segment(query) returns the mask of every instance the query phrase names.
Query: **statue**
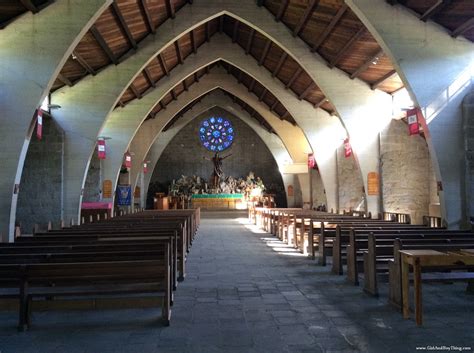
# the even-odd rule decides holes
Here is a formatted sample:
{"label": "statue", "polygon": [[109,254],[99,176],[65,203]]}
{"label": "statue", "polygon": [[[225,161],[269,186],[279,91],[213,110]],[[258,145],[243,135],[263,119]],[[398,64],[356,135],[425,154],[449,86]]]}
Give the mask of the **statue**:
{"label": "statue", "polygon": [[[212,179],[213,183],[212,184],[214,188],[218,188],[220,179],[223,175],[224,174],[222,168],[222,161],[232,155],[233,154],[230,154],[224,157],[220,157],[218,153],[217,151],[211,159],[214,165],[214,170],[212,175]],[[208,158],[204,157],[202,158],[209,160]]]}

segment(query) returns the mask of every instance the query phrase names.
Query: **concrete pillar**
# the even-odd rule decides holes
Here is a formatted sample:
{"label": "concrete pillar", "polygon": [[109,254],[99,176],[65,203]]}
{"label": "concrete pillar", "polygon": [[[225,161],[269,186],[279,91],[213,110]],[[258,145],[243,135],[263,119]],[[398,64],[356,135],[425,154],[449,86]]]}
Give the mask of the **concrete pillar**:
{"label": "concrete pillar", "polygon": [[465,205],[466,201],[461,185],[464,181],[464,156],[462,126],[462,99],[469,84],[470,72],[474,58],[473,44],[463,37],[451,38],[445,29],[431,22],[422,22],[412,13],[402,6],[390,6],[386,1],[358,0],[344,0],[366,26],[390,58],[415,103],[423,108],[429,131],[425,131],[435,171],[443,189],[440,193],[442,213],[450,227],[457,228],[466,223]]}
{"label": "concrete pillar", "polygon": [[0,41],[1,60],[0,65],[0,105],[2,113],[0,117],[1,130],[0,135],[2,154],[2,167],[0,171],[0,233],[4,234],[3,241],[13,241],[13,236],[17,199],[18,195],[13,193],[14,184],[19,184],[24,161],[34,124],[34,113],[49,92],[54,80],[74,48],[90,26],[113,0],[93,0],[85,2],[80,0],[57,0],[37,14],[26,13],[2,30]]}

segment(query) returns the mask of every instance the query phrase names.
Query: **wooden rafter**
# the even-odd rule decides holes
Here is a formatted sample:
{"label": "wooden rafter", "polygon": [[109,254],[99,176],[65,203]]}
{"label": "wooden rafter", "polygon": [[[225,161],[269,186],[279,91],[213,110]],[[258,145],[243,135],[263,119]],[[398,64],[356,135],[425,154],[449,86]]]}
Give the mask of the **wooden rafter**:
{"label": "wooden rafter", "polygon": [[161,100],[159,103],[161,109],[165,110],[166,108],[166,107]]}
{"label": "wooden rafter", "polygon": [[277,13],[275,17],[275,19],[278,23],[280,21],[284,14],[289,4],[289,0],[283,0],[281,3]]}
{"label": "wooden rafter", "polygon": [[182,81],[184,90],[187,91],[188,91],[189,87],[186,81],[186,79]]}
{"label": "wooden rafter", "polygon": [[356,34],[351,37],[351,38],[337,54],[330,62],[329,65],[332,68],[339,62],[344,55],[360,37],[365,34],[367,28],[363,27],[359,29],[359,30]]}
{"label": "wooden rafter", "polygon": [[377,53],[372,56],[365,62],[354,72],[351,74],[350,78],[353,79],[357,77],[363,72],[369,68],[369,66],[373,65],[373,62],[376,62],[376,60],[379,60],[384,54],[382,49],[380,49]]}
{"label": "wooden rafter", "polygon": [[57,79],[63,83],[64,84],[70,87],[74,86],[73,85],[73,83],[66,77],[60,73],[59,73],[57,77]]}
{"label": "wooden rafter", "polygon": [[298,96],[298,99],[302,100],[303,99],[310,93],[310,91],[316,87],[316,84],[313,82],[311,82],[309,86]]}
{"label": "wooden rafter", "polygon": [[77,52],[73,51],[72,55],[73,57],[89,74],[94,75],[96,74],[96,71],[80,56]]}
{"label": "wooden rafter", "polygon": [[456,37],[462,34],[471,28],[474,27],[474,17],[473,17],[462,24],[452,31],[451,35],[452,37]]}
{"label": "wooden rafter", "polygon": [[252,44],[255,32],[256,31],[252,28],[249,34],[249,35],[246,46],[245,53],[247,55],[249,54]]}
{"label": "wooden rafter", "polygon": [[175,17],[175,9],[173,0],[166,0],[166,6],[168,14],[168,16],[172,18],[173,20]]}
{"label": "wooden rafter", "polygon": [[283,52],[277,65],[272,73],[272,77],[273,77],[277,76],[281,69],[288,55],[286,52]]}
{"label": "wooden rafter", "polygon": [[420,16],[420,20],[424,21],[425,22],[433,16],[434,16],[438,13],[447,5],[452,1],[446,0],[437,0],[435,4],[434,4],[426,11]]}
{"label": "wooden rafter", "polygon": [[285,120],[290,117],[290,114],[287,109],[284,114],[280,117],[281,120]]}
{"label": "wooden rafter", "polygon": [[150,85],[151,86],[155,88],[156,87],[156,83],[153,79],[149,70],[146,66],[143,71],[143,73],[146,79]]}
{"label": "wooden rafter", "polygon": [[232,42],[235,43],[237,41],[238,37],[239,21],[237,20],[235,20],[233,29]]}
{"label": "wooden rafter", "polygon": [[177,96],[173,88],[170,92],[171,93],[172,99],[176,101],[177,100]]}
{"label": "wooden rafter", "polygon": [[125,105],[123,101],[121,100],[120,99],[118,103],[122,108],[126,106]]}
{"label": "wooden rafter", "polygon": [[270,49],[272,43],[273,42],[269,39],[268,38],[264,49],[259,60],[258,64],[260,67],[263,63]]}
{"label": "wooden rafter", "polygon": [[194,78],[194,80],[195,82],[199,82],[199,77],[196,71],[193,76]]}
{"label": "wooden rafter", "polygon": [[259,97],[259,101],[262,101],[264,98],[267,92],[267,90],[265,87]]}
{"label": "wooden rafter", "polygon": [[298,67],[298,68],[291,78],[290,78],[289,82],[285,85],[286,90],[287,89],[292,86],[292,85],[299,76],[303,71],[304,70],[300,67]]}
{"label": "wooden rafter", "polygon": [[141,93],[138,90],[132,82],[129,87],[133,93],[136,97],[136,98],[141,99],[142,97]]}
{"label": "wooden rafter", "polygon": [[195,55],[197,52],[197,46],[194,33],[194,30],[191,30],[190,33],[190,38],[192,46],[193,52]]}
{"label": "wooden rafter", "polygon": [[252,78],[252,80],[248,88],[249,93],[250,92],[253,91],[254,88],[256,83],[256,80]]}
{"label": "wooden rafter", "polygon": [[117,66],[118,62],[116,55],[114,54],[109,46],[95,25],[91,25],[90,31],[93,36],[99,45],[111,61]]}
{"label": "wooden rafter", "polygon": [[174,44],[177,55],[177,57],[179,64],[183,64],[183,58],[181,48],[178,42],[179,41],[175,41]]}
{"label": "wooden rafter", "polygon": [[349,7],[345,4],[341,6],[341,7],[336,14],[332,19],[328,26],[325,28],[324,32],[323,32],[312,46],[311,50],[312,52],[316,51],[329,35],[337,24],[348,8]]}
{"label": "wooden rafter", "polygon": [[37,6],[35,6],[31,0],[20,0],[20,1],[25,8],[33,13],[35,13],[39,12],[39,10]]}
{"label": "wooden rafter", "polygon": [[371,89],[373,90],[377,88],[379,86],[385,81],[392,77],[393,76],[397,73],[396,70],[392,70],[386,74],[379,79],[373,83],[371,85]]}
{"label": "wooden rafter", "polygon": [[126,37],[131,46],[135,49],[137,49],[137,44],[125,20],[115,0],[113,3],[112,1],[112,6],[113,12],[120,25],[120,28]]}
{"label": "wooden rafter", "polygon": [[238,83],[240,84],[242,81],[243,77],[243,73],[240,69],[239,71],[238,78]]}
{"label": "wooden rafter", "polygon": [[165,76],[169,76],[169,71],[165,60],[161,53],[159,54],[158,55],[158,60],[160,64],[162,71],[167,75]]}
{"label": "wooden rafter", "polygon": [[151,14],[145,0],[140,0],[139,2],[140,8],[143,14],[144,19],[149,31],[154,34],[156,33],[156,29],[152,19]]}
{"label": "wooden rafter", "polygon": [[205,30],[205,34],[206,42],[209,42],[210,40],[210,21],[206,22]]}
{"label": "wooden rafter", "polygon": [[327,98],[323,96],[320,100],[313,105],[315,109],[319,108],[321,105],[325,103],[327,99],[325,99]]}
{"label": "wooden rafter", "polygon": [[270,108],[270,111],[274,111],[279,102],[278,103],[278,99],[277,98]]}
{"label": "wooden rafter", "polygon": [[303,30],[312,14],[315,8],[318,6],[319,0],[311,0],[306,8],[304,13],[297,25],[294,29],[293,32],[293,36],[298,36],[302,30]]}

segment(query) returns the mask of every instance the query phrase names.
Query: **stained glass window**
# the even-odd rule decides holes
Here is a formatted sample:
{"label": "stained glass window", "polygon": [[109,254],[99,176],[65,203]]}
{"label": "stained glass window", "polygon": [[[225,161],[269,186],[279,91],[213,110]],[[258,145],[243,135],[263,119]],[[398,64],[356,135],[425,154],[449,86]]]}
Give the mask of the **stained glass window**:
{"label": "stained glass window", "polygon": [[204,147],[210,151],[219,152],[224,150],[230,147],[234,139],[234,129],[231,123],[227,119],[220,117],[210,117],[202,122],[199,129],[199,135],[201,143]]}

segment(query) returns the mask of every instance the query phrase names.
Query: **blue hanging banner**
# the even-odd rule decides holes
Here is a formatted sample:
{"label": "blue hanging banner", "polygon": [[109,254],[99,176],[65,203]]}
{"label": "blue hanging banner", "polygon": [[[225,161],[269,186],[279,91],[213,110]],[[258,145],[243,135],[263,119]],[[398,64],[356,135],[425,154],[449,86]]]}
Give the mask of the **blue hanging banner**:
{"label": "blue hanging banner", "polygon": [[130,206],[131,204],[131,185],[118,185],[117,188],[117,204],[120,206]]}

